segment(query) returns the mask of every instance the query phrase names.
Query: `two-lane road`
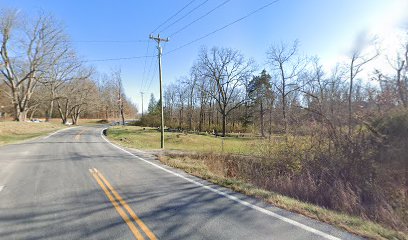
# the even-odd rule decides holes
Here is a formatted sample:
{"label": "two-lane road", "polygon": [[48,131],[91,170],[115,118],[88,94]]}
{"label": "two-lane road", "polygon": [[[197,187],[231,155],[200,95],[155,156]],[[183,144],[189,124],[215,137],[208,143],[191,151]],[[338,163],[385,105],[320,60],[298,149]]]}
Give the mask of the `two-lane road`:
{"label": "two-lane road", "polygon": [[359,239],[352,235],[328,225],[280,209],[265,205],[259,201],[211,184],[171,168],[162,165],[141,152],[127,152],[107,142],[101,135],[102,127],[77,127],[61,131],[47,137],[19,144],[0,147],[0,239],[234,239]]}

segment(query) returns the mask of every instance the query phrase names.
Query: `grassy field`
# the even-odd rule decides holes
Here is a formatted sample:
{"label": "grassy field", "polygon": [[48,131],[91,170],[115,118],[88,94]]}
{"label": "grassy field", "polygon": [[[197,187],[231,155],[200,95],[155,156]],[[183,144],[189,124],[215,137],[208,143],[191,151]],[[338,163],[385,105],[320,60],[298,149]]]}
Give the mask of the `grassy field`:
{"label": "grassy field", "polygon": [[[61,124],[61,119],[57,118],[53,118],[48,122],[41,122],[37,123],[31,122],[16,122],[9,119],[5,121],[0,121],[0,145],[2,145],[20,142],[29,139],[45,135],[47,134],[63,128],[66,128],[67,126]],[[79,124],[84,126],[88,125],[107,124],[99,119],[80,119]],[[39,119],[43,121],[45,119]]]}
{"label": "grassy field", "polygon": [[[210,135],[203,135],[176,133],[165,133],[165,150],[177,150],[181,152],[177,153],[167,151],[159,157],[160,161],[169,166],[182,169],[191,174],[210,181],[214,183],[254,197],[259,198],[274,205],[333,225],[364,237],[371,239],[408,239],[407,234],[388,228],[362,218],[349,215],[330,210],[292,198],[263,189],[242,180],[225,176],[224,170],[222,165],[216,165],[220,162],[211,158],[209,153],[223,153],[251,155],[255,156],[259,155],[261,146],[266,141],[253,138],[242,138],[228,137],[223,140]],[[112,127],[108,130],[108,137],[114,142],[127,147],[147,150],[160,148],[160,132],[153,129],[129,126],[118,126]],[[198,153],[201,157],[193,157],[193,152]],[[280,142],[279,137],[272,141]],[[307,139],[300,140],[303,144]]]}
{"label": "grassy field", "polygon": [[48,134],[62,128],[67,127],[61,124],[52,122],[50,123],[40,122],[42,123],[24,122],[4,121],[6,122],[0,122],[0,145],[14,143],[33,138]]}
{"label": "grassy field", "polygon": [[[183,151],[227,153],[248,155],[254,153],[253,147],[260,139],[247,138],[227,137],[226,138],[216,137],[212,135],[203,135],[165,132],[165,148],[168,150],[179,150]],[[109,128],[108,133],[110,139],[125,146],[141,149],[160,149],[160,132],[154,129],[131,126],[116,126]]]}

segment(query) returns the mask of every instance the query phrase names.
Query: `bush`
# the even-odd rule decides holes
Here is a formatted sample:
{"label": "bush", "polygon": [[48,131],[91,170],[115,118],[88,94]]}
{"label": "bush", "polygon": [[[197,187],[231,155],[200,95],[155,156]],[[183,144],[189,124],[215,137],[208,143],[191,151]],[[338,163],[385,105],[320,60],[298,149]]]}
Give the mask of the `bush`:
{"label": "bush", "polygon": [[311,129],[312,133],[308,136],[289,137],[270,141],[265,140],[253,146],[258,157],[250,156],[207,154],[196,154],[192,157],[203,160],[212,172],[225,177],[247,181],[258,187],[331,209],[367,218],[400,231],[407,231],[408,210],[407,191],[408,182],[407,178],[408,134],[408,113],[400,113],[375,120],[371,127],[372,131],[362,129],[352,136],[340,135],[335,139],[329,137],[323,128]]}
{"label": "bush", "polygon": [[110,122],[108,120],[104,119],[100,120],[99,120],[95,123],[102,124],[107,124]]}

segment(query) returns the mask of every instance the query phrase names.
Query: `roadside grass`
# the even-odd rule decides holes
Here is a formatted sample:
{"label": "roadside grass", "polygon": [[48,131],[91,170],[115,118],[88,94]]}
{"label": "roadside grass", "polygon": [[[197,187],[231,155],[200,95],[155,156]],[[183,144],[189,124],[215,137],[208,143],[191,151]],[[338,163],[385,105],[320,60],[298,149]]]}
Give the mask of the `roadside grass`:
{"label": "roadside grass", "polygon": [[52,122],[50,123],[43,122],[39,123],[29,122],[22,122],[6,121],[4,122],[0,122],[0,145],[15,143],[25,140],[41,136],[55,131],[66,127],[66,126]]}
{"label": "roadside grass", "polygon": [[[33,122],[18,122],[10,120],[0,121],[0,146],[2,145],[21,142],[22,141],[34,138],[45,135],[60,129],[68,127],[68,126],[61,124],[61,119],[57,118],[53,118],[48,122],[41,122],[37,123]],[[92,125],[105,124],[108,122],[98,119],[80,119],[79,126],[85,126]],[[39,119],[43,121],[45,119]]]}
{"label": "roadside grass", "polygon": [[287,210],[293,212],[333,225],[360,236],[371,239],[400,239],[404,240],[408,239],[407,234],[390,229],[368,220],[330,210],[311,204],[288,197],[269,191],[257,187],[244,181],[238,179],[225,177],[211,170],[205,162],[205,160],[193,159],[187,156],[169,156],[159,156],[159,160],[163,163],[169,166],[181,169],[190,174],[207,180],[215,184],[226,187],[238,192],[260,199],[273,205]]}
{"label": "roadside grass", "polygon": [[[165,148],[171,150],[176,150],[194,152],[209,152],[239,154],[251,154],[254,152],[252,146],[260,139],[249,138],[227,137],[223,138],[210,135],[187,134],[183,133],[167,132],[165,134]],[[141,149],[160,149],[160,132],[152,128],[145,128],[134,126],[115,126],[108,129],[108,135],[111,140],[127,147],[131,147]]]}
{"label": "roadside grass", "polygon": [[[255,156],[259,154],[265,154],[274,155],[274,149],[268,150],[258,149],[263,140],[252,138],[244,138],[228,137],[223,140],[210,135],[185,134],[181,133],[169,133],[165,132],[165,145],[166,151],[159,154],[159,160],[165,164],[173,167],[182,169],[188,173],[241,193],[261,199],[278,207],[307,216],[314,219],[331,224],[355,234],[371,239],[408,239],[408,235],[404,232],[399,232],[392,229],[362,218],[341,213],[311,204],[260,188],[241,179],[226,176],[220,166],[216,166],[214,162],[204,158],[191,157],[193,153],[212,153],[241,154]],[[108,138],[114,142],[126,147],[149,150],[160,148],[160,132],[154,129],[130,126],[115,126],[108,129]],[[309,144],[306,138],[298,145],[305,148]],[[180,154],[174,154],[166,150],[176,150],[184,153]],[[279,143],[279,137],[271,141]],[[222,149],[222,141],[224,141],[224,145]]]}

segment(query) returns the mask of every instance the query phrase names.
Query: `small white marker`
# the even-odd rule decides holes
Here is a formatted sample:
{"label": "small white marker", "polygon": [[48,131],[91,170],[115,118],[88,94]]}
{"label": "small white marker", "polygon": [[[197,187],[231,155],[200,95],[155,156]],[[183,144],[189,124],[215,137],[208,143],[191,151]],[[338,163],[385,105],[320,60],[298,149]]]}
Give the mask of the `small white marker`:
{"label": "small white marker", "polygon": [[3,190],[4,186],[0,186],[0,192]]}

